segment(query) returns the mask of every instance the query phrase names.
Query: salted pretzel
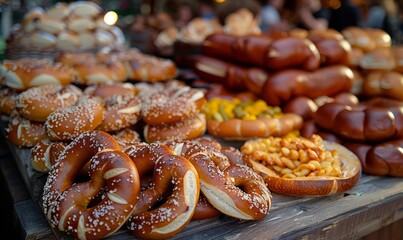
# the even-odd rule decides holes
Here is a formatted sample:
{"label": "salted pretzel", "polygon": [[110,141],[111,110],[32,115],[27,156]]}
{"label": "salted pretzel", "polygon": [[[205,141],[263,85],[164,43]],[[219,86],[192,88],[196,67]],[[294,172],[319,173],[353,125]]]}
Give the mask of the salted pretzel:
{"label": "salted pretzel", "polygon": [[65,85],[69,84],[74,80],[76,76],[74,71],[69,67],[65,65],[58,63],[54,63],[50,60],[26,59],[21,59],[19,60],[7,60],[3,62],[0,66],[1,71],[1,77],[4,78],[4,84],[9,87],[15,90],[20,91],[25,90],[31,87],[43,85]]}
{"label": "salted pretzel", "polygon": [[18,99],[16,104],[16,108],[23,117],[30,120],[42,122],[45,122],[48,116],[54,111],[58,108],[63,108],[75,104],[77,100],[81,97],[82,93],[80,89],[73,85],[60,86],[50,85],[43,85],[45,86],[40,86],[29,89],[19,94]]}
{"label": "salted pretzel", "polygon": [[176,139],[187,140],[196,138],[201,136],[205,133],[206,129],[206,120],[204,114],[198,114],[192,118],[186,119],[183,121],[177,122],[170,124],[163,124],[154,126],[150,125],[146,125],[144,128],[143,134],[146,142],[150,142],[171,140]]}
{"label": "salted pretzel", "polygon": [[130,128],[126,128],[119,131],[115,132],[111,134],[118,142],[121,146],[123,148],[134,143],[140,142],[142,141],[140,136],[139,133],[134,130]]}
{"label": "salted pretzel", "polygon": [[134,96],[137,94],[138,90],[133,84],[129,83],[112,83],[114,84],[94,85],[88,86],[84,91],[84,93],[90,96],[93,96],[98,97],[102,99],[115,95],[128,96]]}
{"label": "salted pretzel", "polygon": [[23,118],[16,112],[11,112],[10,119],[6,130],[7,134],[7,140],[12,143],[18,146],[23,147],[33,147],[39,142],[47,138],[46,130],[43,123],[31,121]]}
{"label": "salted pretzel", "polygon": [[205,101],[204,93],[200,90],[194,89],[188,86],[173,84],[167,84],[164,90],[151,93],[145,100],[144,98],[142,113],[143,119],[147,124],[151,125],[168,124],[185,120],[196,115],[196,114],[200,112],[204,105]]}
{"label": "salted pretzel", "polygon": [[[153,143],[149,144],[143,143],[137,143],[123,150],[130,156],[137,167],[141,177],[147,174],[153,174],[152,183],[140,192],[139,200],[132,215],[128,221],[128,227],[136,237],[142,238],[155,239],[167,238],[181,231],[190,221],[193,215],[199,198],[200,186],[198,175],[196,170],[190,162],[185,158],[175,154],[173,150],[163,145]],[[158,208],[157,205],[161,199],[166,199]]]}
{"label": "salted pretzel", "polygon": [[[126,221],[133,211],[136,204],[140,186],[139,176],[136,167],[131,159],[124,153],[120,151],[120,146],[109,134],[99,131],[90,131],[82,134],[72,141],[61,154],[50,172],[44,187],[43,198],[43,207],[44,213],[52,226],[73,236],[80,239],[100,239],[117,231]],[[90,181],[74,182],[82,167],[90,161],[89,175]]]}
{"label": "salted pretzel", "polygon": [[140,99],[134,96],[113,95],[103,100],[105,110],[102,122],[96,129],[109,132],[112,131],[117,131],[135,124],[139,121],[141,113],[141,106]]}
{"label": "salted pretzel", "polygon": [[0,113],[6,115],[10,115],[11,113],[15,108],[16,103],[19,94],[9,88],[4,88],[0,89]]}
{"label": "salted pretzel", "polygon": [[53,142],[48,139],[44,139],[44,140],[38,143],[32,148],[31,153],[31,159],[30,157],[32,168],[40,172],[49,172],[54,164],[56,163],[57,159],[61,153],[65,150],[66,144],[62,142]]}
{"label": "salted pretzel", "polygon": [[181,143],[171,143],[169,146],[175,150],[175,152],[187,158],[195,166],[200,178],[201,190],[203,194],[214,207],[226,215],[245,220],[257,220],[266,216],[271,206],[271,195],[262,178],[249,167],[242,165],[229,166],[221,170],[215,160],[210,158],[206,149],[201,145],[191,141],[186,141]]}
{"label": "salted pretzel", "polygon": [[76,137],[82,133],[86,131],[94,130],[102,121],[103,118],[104,108],[97,100],[89,98],[81,98],[76,105],[72,105],[68,107],[64,108],[59,108],[57,109],[49,115],[45,123],[46,132],[51,140],[58,140],[67,141],[72,139]]}
{"label": "salted pretzel", "polygon": [[117,82],[124,82],[127,78],[127,72],[122,62],[116,61],[112,61],[109,59],[98,59],[94,54],[88,53],[64,53],[57,58],[57,61],[67,65],[74,69],[77,74],[76,82],[80,84],[86,85],[95,84],[101,84]]}
{"label": "salted pretzel", "polygon": [[114,53],[98,54],[97,57],[99,59],[111,61],[118,61],[122,63],[125,67],[127,74],[128,79],[134,81],[158,82],[167,80],[172,79],[177,76],[177,68],[175,64],[172,60],[159,58],[151,55],[145,54],[137,49],[133,48],[126,51]]}

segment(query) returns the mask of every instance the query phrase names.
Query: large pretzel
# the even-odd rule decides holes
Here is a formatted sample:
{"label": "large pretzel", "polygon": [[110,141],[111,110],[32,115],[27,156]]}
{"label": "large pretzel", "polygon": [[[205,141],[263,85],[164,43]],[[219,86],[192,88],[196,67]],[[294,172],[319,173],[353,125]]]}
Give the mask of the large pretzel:
{"label": "large pretzel", "polygon": [[[192,218],[198,201],[200,190],[199,178],[196,170],[188,160],[178,155],[171,149],[165,146],[154,143],[149,144],[143,143],[139,143],[129,146],[124,150],[132,159],[135,163],[141,176],[151,173],[153,174],[152,183],[140,192],[140,197],[133,214],[129,219],[128,226],[136,237],[158,239],[163,238],[167,238],[176,234],[182,230]],[[156,209],[154,206],[166,197],[166,201]],[[169,189],[172,185],[172,190]]]}
{"label": "large pretzel", "polygon": [[186,157],[195,167],[199,175],[201,187],[201,191],[211,204],[220,211],[227,215],[240,219],[249,220],[257,220],[266,216],[271,206],[271,194],[264,183],[262,178],[256,173],[252,171],[249,167],[242,165],[228,166],[224,171],[219,168],[215,161],[209,157],[206,148],[195,142],[187,141],[182,143],[171,143],[170,146],[179,154]]}
{"label": "large pretzel", "polygon": [[[139,177],[136,167],[131,159],[121,151],[119,145],[114,138],[105,132],[97,131],[90,131],[82,134],[66,147],[59,157],[48,177],[44,188],[43,199],[43,206],[44,212],[53,227],[57,227],[60,231],[64,231],[79,239],[97,239],[102,238],[116,231],[123,225],[134,210],[139,192]],[[89,174],[90,180],[82,182],[74,182],[82,167],[90,160]]]}

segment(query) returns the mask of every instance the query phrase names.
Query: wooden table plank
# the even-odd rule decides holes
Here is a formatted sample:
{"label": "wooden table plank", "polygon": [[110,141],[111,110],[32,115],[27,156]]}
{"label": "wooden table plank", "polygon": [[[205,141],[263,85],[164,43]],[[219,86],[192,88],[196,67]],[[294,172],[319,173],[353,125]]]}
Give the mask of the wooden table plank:
{"label": "wooden table plank", "polygon": [[14,205],[14,208],[17,214],[20,225],[20,234],[22,238],[27,239],[47,239],[56,238],[46,219],[38,205],[31,199],[23,201],[19,202]]}

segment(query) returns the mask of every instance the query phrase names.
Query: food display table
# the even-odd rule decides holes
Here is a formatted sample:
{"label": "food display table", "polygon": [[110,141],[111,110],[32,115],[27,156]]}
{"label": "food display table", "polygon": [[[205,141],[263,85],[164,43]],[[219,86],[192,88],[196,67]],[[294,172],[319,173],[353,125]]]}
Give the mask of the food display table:
{"label": "food display table", "polygon": [[[403,235],[403,181],[399,178],[381,177],[371,176],[363,174],[358,184],[350,191],[339,195],[324,197],[295,197],[273,194],[273,204],[270,213],[263,219],[259,221],[242,221],[224,216],[206,220],[192,222],[180,233],[171,239],[325,239],[355,239],[364,237],[372,233],[372,237],[379,238],[382,233],[382,239],[400,239]],[[29,158],[29,150],[21,149],[9,144],[2,144],[1,168],[8,188],[8,192],[14,200],[13,206],[17,220],[15,231],[19,231],[19,235],[26,239],[61,239],[70,237],[50,228],[42,212],[40,202],[43,185],[46,180],[46,175],[35,172],[31,168]],[[127,230],[123,229],[109,237],[109,239],[130,239],[134,238]],[[6,142],[4,136],[4,124],[2,124],[2,143]]]}

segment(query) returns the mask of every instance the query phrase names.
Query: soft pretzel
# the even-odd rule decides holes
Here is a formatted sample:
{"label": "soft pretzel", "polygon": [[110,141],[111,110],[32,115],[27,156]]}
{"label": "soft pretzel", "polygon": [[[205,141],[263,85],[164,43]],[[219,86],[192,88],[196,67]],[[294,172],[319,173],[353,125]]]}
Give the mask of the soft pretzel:
{"label": "soft pretzel", "polygon": [[99,59],[111,59],[108,61],[118,61],[123,63],[125,67],[127,74],[129,80],[135,81],[158,82],[167,80],[172,79],[177,76],[177,68],[174,62],[168,59],[164,59],[142,53],[138,50],[133,48],[123,52],[107,54],[100,54],[96,57]]}
{"label": "soft pretzel", "polygon": [[132,145],[133,143],[142,142],[142,141],[139,134],[134,130],[130,128],[126,128],[119,131],[115,132],[111,134],[118,142],[121,146],[122,148]]}
{"label": "soft pretzel", "polygon": [[58,63],[54,63],[49,60],[27,59],[22,59],[18,60],[7,60],[2,63],[1,68],[2,68],[0,77],[4,77],[4,84],[9,87],[16,90],[20,91],[36,86],[52,84],[53,85],[65,85],[69,84],[74,80],[76,75],[73,70],[69,67]]}
{"label": "soft pretzel", "polygon": [[[201,190],[204,195],[213,206],[224,214],[240,219],[249,220],[257,220],[266,216],[271,206],[271,195],[261,177],[254,172],[249,167],[242,165],[229,166],[221,170],[217,164],[210,158],[206,149],[199,144],[189,141],[181,143],[174,143],[170,145],[177,153],[187,158],[195,166],[200,178]],[[243,189],[242,191],[239,187]]]}
{"label": "soft pretzel", "polygon": [[139,98],[132,96],[113,95],[107,98],[103,101],[105,109],[103,119],[100,125],[98,125],[96,129],[108,132],[113,131],[117,131],[135,124],[139,121],[141,113],[141,104]]}
{"label": "soft pretzel", "polygon": [[10,115],[15,108],[17,99],[19,94],[9,88],[3,88],[1,89],[0,90],[0,113],[7,115]]}
{"label": "soft pretzel", "polygon": [[80,84],[86,85],[95,84],[101,84],[126,81],[127,77],[127,73],[124,66],[121,62],[117,61],[113,61],[110,59],[98,59],[94,54],[88,53],[64,53],[57,58],[57,61],[70,66],[74,69],[77,74],[77,78],[76,82]]}
{"label": "soft pretzel", "polygon": [[223,213],[221,212],[208,202],[208,201],[201,193],[199,197],[198,201],[194,214],[192,218],[192,221],[197,220],[207,219],[216,217],[221,215]]}
{"label": "soft pretzel", "polygon": [[150,125],[169,124],[182,121],[194,116],[201,111],[206,100],[205,99],[204,94],[201,90],[193,89],[188,86],[183,86],[169,87],[169,84],[164,92],[160,92],[152,93],[144,100],[143,105],[142,114],[144,122]]}
{"label": "soft pretzel", "polygon": [[[197,171],[193,166],[186,158],[176,155],[174,151],[166,146],[153,143],[152,144],[140,143],[127,147],[124,151],[131,157],[138,169],[140,176],[148,174],[153,174],[152,183],[140,192],[139,200],[132,215],[128,221],[128,227],[137,238],[157,239],[167,238],[181,231],[191,220],[195,210],[198,201],[200,189],[200,185]],[[155,208],[161,199],[166,197],[166,200],[159,207]]]}
{"label": "soft pretzel", "polygon": [[394,138],[398,138],[403,136],[403,106],[401,102],[395,100],[378,98],[373,99],[355,106],[349,106],[345,104],[333,102],[325,104],[318,108],[314,116],[314,119],[317,125],[324,129],[330,130],[338,136],[348,140],[361,141],[379,142]]}
{"label": "soft pretzel", "polygon": [[33,169],[40,172],[49,172],[54,164],[55,164],[60,154],[65,150],[66,144],[62,142],[53,142],[47,139],[44,139],[44,140],[38,143],[32,148],[31,153],[31,164]]}
{"label": "soft pretzel", "polygon": [[137,95],[138,90],[133,84],[129,83],[116,83],[112,84],[96,85],[88,86],[84,91],[84,93],[90,96],[93,96],[98,97],[102,99],[115,95],[128,96],[133,96]]}
{"label": "soft pretzel", "polygon": [[[72,141],[61,154],[50,172],[44,187],[43,198],[43,209],[45,214],[52,226],[73,236],[80,239],[100,239],[117,231],[126,221],[133,211],[139,192],[139,177],[136,166],[126,154],[120,151],[119,144],[108,134],[98,131],[91,131],[83,134]],[[75,178],[81,169],[86,163],[90,161],[89,175],[90,181],[76,183]]]}
{"label": "soft pretzel", "polygon": [[50,85],[43,85],[45,86],[40,86],[29,89],[19,94],[18,99],[16,104],[16,108],[23,117],[30,120],[42,122],[45,122],[48,116],[54,111],[58,108],[63,108],[75,104],[77,100],[81,97],[82,91],[78,88],[73,85],[60,86]]}
{"label": "soft pretzel", "polygon": [[196,138],[202,136],[206,131],[206,120],[204,114],[200,113],[191,118],[187,119],[183,121],[177,122],[170,124],[164,124],[152,126],[153,125],[146,125],[143,130],[145,141],[148,142],[163,141],[177,139],[187,140]]}
{"label": "soft pretzel", "polygon": [[71,140],[86,131],[94,130],[102,122],[104,111],[104,107],[96,100],[88,98],[81,98],[76,105],[72,105],[68,107],[64,108],[59,108],[57,109],[49,115],[45,123],[45,126],[47,134],[51,140],[59,140],[66,141]]}
{"label": "soft pretzel", "polygon": [[23,118],[16,112],[11,112],[8,128],[6,129],[7,133],[7,139],[12,143],[18,146],[25,147],[33,147],[39,142],[47,138],[46,130],[43,123],[31,121]]}

